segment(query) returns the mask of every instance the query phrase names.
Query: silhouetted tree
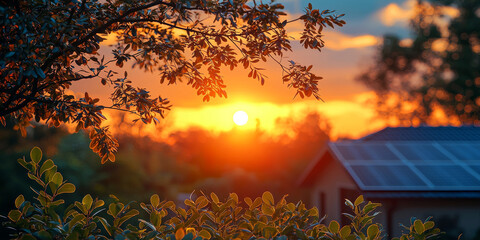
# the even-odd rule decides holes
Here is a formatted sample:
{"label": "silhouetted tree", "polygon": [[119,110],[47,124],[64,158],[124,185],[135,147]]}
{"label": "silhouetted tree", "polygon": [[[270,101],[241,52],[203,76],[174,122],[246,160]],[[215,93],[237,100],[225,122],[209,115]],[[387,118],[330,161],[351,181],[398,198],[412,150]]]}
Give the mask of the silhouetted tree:
{"label": "silhouetted tree", "polygon": [[[90,128],[91,148],[102,157],[102,163],[108,160],[114,161],[118,143],[101,123],[105,118],[101,111],[107,108],[134,113],[145,123],[158,122],[158,116],[163,117],[163,113],[171,107],[166,98],[151,96],[148,90],[133,86],[126,73],[118,74],[112,70],[112,64],[122,68],[127,61],[132,61],[134,66],[149,71],[159,70],[161,83],[173,84],[181,80],[195,88],[206,102],[213,97],[226,97],[225,84],[220,74],[221,65],[233,69],[239,65],[250,71],[249,77],[259,80],[263,84],[265,76],[257,64],[270,58],[279,63],[284,73],[282,79],[302,97],[312,95],[319,99],[317,82],[321,78],[310,72],[311,68],[290,61],[290,65],[284,65],[279,62],[285,51],[292,50],[286,28],[292,21],[303,21],[305,26],[300,41],[305,48],[320,50],[324,45],[321,36],[324,27],[342,26],[345,22],[330,11],[314,10],[310,4],[304,14],[296,19],[286,20],[281,17],[285,14],[282,4],[243,0],[181,0],[177,1],[159,0],[62,0],[56,1],[20,0],[18,1],[0,1],[0,122],[5,122],[5,117],[14,116],[17,127],[24,133],[31,120],[45,121],[51,126],[58,126],[64,122],[76,124],[77,130]],[[111,85],[114,89],[111,95],[112,105],[99,104],[99,100],[86,93],[81,99],[66,91],[73,82],[98,78],[98,84]],[[100,56],[99,49],[107,34],[118,34],[116,47],[112,50],[113,58]]]}
{"label": "silhouetted tree", "polygon": [[[397,35],[385,35],[383,44],[377,53],[375,63],[357,79],[375,91],[377,95],[377,109],[381,116],[396,119],[405,125],[436,122],[434,115],[436,109],[442,110],[448,118],[449,123],[459,122],[467,124],[479,124],[480,108],[480,2],[476,0],[434,0],[430,1],[417,1],[416,14],[411,23],[413,38],[410,42],[402,40]],[[459,14],[446,14],[450,12]]]}

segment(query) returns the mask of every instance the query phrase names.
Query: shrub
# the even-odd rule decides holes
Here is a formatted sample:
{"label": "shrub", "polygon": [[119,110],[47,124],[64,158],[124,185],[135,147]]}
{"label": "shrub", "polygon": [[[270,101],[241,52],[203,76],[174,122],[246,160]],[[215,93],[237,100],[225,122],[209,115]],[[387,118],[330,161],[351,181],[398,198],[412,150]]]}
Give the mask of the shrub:
{"label": "shrub", "polygon": [[[11,239],[172,239],[195,240],[208,239],[280,239],[383,239],[385,235],[381,225],[372,221],[377,214],[378,203],[366,202],[361,195],[353,202],[346,200],[346,205],[352,209],[352,214],[344,214],[352,220],[349,225],[342,226],[336,221],[332,221],[328,224],[322,224],[317,208],[308,209],[301,201],[296,204],[287,201],[285,196],[276,202],[270,191],[255,199],[245,198],[242,203],[234,192],[222,202],[214,192],[208,196],[203,194],[195,199],[185,199],[185,208],[176,206],[173,201],[160,201],[158,194],[151,195],[149,203],[122,203],[115,195],[110,196],[108,208],[104,200],[97,199],[88,194],[81,200],[64,207],[65,201],[59,197],[64,194],[72,193],[76,190],[74,185],[65,181],[52,160],[42,161],[42,152],[38,147],[31,149],[29,162],[22,158],[17,161],[28,170],[27,176],[37,183],[37,187],[31,187],[35,194],[35,202],[26,201],[22,194],[15,199],[15,209],[10,211],[4,226],[12,230]],[[414,239],[428,239],[436,236],[440,231],[434,227],[434,222],[416,220],[407,228],[408,232],[399,238],[401,240]]]}

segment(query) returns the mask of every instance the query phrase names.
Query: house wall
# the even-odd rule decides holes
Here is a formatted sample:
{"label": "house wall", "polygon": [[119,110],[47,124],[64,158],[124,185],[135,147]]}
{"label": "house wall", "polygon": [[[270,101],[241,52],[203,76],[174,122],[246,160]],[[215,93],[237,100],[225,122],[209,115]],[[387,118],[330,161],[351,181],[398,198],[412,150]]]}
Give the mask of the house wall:
{"label": "house wall", "polygon": [[[315,180],[312,189],[311,200],[311,204],[319,208],[320,213],[326,214],[328,222],[334,220],[341,221],[341,215],[342,205],[344,205],[344,200],[341,194],[341,189],[347,189],[358,190],[356,185],[339,161],[333,160],[331,154],[324,154],[320,162],[324,165]],[[322,192],[324,201],[322,204],[321,200]]]}
{"label": "house wall", "polygon": [[[394,237],[399,237],[404,229],[400,227],[400,223],[409,227],[411,217],[415,217],[424,221],[428,216],[433,216],[433,220],[441,230],[447,232],[443,239],[457,239],[458,235],[462,233],[461,240],[480,240],[480,232],[476,235],[480,228],[480,200],[476,199],[427,199],[423,198],[415,199],[407,199],[403,198],[395,199],[378,199],[370,198],[366,200],[383,204],[378,210],[382,213],[376,217],[375,222],[382,224],[389,236],[387,239]],[[319,169],[311,187],[311,193],[310,204],[319,208],[320,214],[326,214],[326,223],[335,220],[341,222],[341,213],[345,212],[344,199],[346,197],[353,201],[355,197],[361,193],[354,181],[339,161],[335,159],[327,152],[320,161],[322,165]]]}
{"label": "house wall", "polygon": [[[397,237],[401,235],[402,229],[399,224],[410,226],[410,217],[415,217],[424,221],[427,217],[432,216],[433,220],[440,229],[448,234],[445,239],[456,239],[460,233],[463,233],[461,239],[467,240],[474,239],[477,233],[480,229],[480,201],[469,199],[398,199],[394,201],[376,200],[384,204],[385,209],[392,207],[391,217],[392,227],[391,225],[392,236]],[[386,226],[387,221],[381,221]],[[480,235],[476,239],[480,239]]]}

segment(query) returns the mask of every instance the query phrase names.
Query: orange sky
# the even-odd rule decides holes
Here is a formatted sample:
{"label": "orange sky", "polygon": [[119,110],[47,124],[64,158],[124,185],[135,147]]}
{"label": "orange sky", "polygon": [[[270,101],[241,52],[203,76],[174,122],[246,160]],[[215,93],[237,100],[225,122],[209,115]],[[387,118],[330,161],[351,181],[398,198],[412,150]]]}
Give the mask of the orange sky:
{"label": "orange sky", "polygon": [[[243,70],[226,71],[222,73],[227,85],[228,99],[222,99],[217,98],[206,103],[202,102],[202,97],[196,95],[196,91],[182,83],[175,85],[161,85],[157,73],[147,73],[126,67],[129,72],[129,76],[136,85],[149,89],[154,95],[159,94],[170,99],[173,105],[173,110],[169,112],[165,120],[170,130],[179,130],[194,126],[203,127],[214,132],[231,130],[234,126],[232,119],[234,111],[242,110],[248,113],[250,121],[244,126],[237,128],[255,129],[258,119],[260,123],[260,128],[273,134],[279,133],[274,124],[276,118],[281,117],[293,116],[299,119],[305,116],[308,112],[317,111],[328,118],[332,126],[332,134],[334,139],[339,136],[358,137],[384,127],[385,123],[380,120],[376,120],[373,107],[366,102],[374,96],[364,86],[354,81],[355,76],[368,66],[371,61],[375,51],[381,42],[381,35],[366,31],[362,33],[354,33],[358,30],[337,29],[324,31],[326,46],[321,53],[303,49],[296,41],[292,42],[293,52],[288,54],[284,61],[291,59],[306,65],[313,64],[315,73],[325,78],[319,83],[320,92],[325,102],[317,101],[310,99],[293,99],[295,91],[286,87],[281,81],[280,68],[274,63],[269,63],[265,66],[268,79],[263,87],[259,82],[246,77],[248,73]],[[412,0],[408,0],[401,3],[385,3],[364,18],[373,23],[389,27],[396,25],[404,28],[412,9]],[[73,90],[80,93],[87,89],[91,95],[105,98],[110,89],[106,87],[91,88],[92,81],[99,80],[87,80],[74,85]],[[288,29],[292,36],[296,36],[301,29],[301,25],[293,24]],[[107,55],[110,50],[106,45],[100,52]],[[347,27],[349,22],[347,17]]]}

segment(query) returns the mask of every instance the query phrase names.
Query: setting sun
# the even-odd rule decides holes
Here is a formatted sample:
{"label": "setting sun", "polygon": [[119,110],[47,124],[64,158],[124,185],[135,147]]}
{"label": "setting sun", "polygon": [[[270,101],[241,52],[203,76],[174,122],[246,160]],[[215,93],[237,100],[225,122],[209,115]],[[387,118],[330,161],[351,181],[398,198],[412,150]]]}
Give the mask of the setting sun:
{"label": "setting sun", "polygon": [[242,111],[237,111],[233,116],[233,120],[237,125],[241,126],[245,125],[248,121],[248,116],[246,112]]}

